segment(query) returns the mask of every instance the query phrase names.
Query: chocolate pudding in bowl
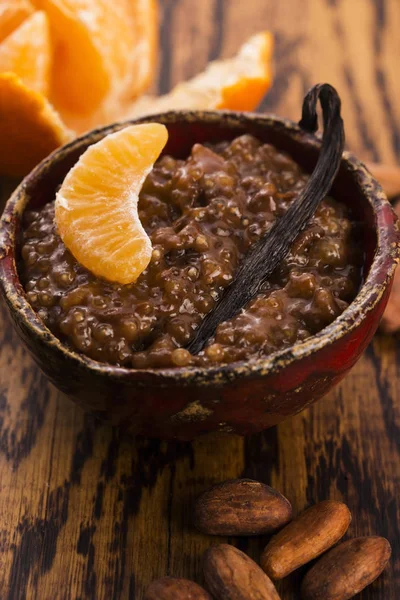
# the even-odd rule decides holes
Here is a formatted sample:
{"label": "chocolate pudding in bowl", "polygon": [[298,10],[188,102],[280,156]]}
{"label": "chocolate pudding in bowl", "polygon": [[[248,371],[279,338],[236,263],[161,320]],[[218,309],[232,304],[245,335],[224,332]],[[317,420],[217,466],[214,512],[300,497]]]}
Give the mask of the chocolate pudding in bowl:
{"label": "chocolate pudding in bowl", "polygon": [[231,140],[209,145],[195,144],[186,158],[179,160],[167,154],[159,159],[145,181],[139,199],[139,217],[152,242],[153,250],[150,264],[135,283],[122,286],[96,277],[78,263],[66,248],[58,235],[54,217],[54,202],[49,203],[37,211],[26,211],[22,240],[20,272],[28,300],[50,330],[71,348],[101,362],[135,368],[197,366],[209,366],[263,357],[308,338],[332,322],[356,296],[361,279],[360,224],[353,221],[349,207],[330,197],[324,198],[306,229],[300,233],[290,252],[256,298],[235,317],[219,325],[214,337],[198,355],[194,357],[185,347],[202,319],[213,307],[234,277],[237,267],[247,250],[298,197],[309,177],[290,156],[248,134]]}
{"label": "chocolate pudding in bowl", "polygon": [[395,218],[378,184],[355,158],[345,152],[334,186],[258,294],[233,317],[220,323],[201,351],[193,354],[187,347],[192,336],[229,287],[245,254],[286,212],[304,190],[320,151],[320,141],[294,124],[274,117],[228,113],[182,113],[162,114],[147,120],[166,124],[170,141],[141,188],[138,207],[140,220],[153,245],[150,263],[135,282],[123,285],[96,276],[78,262],[61,241],[54,219],[54,199],[59,185],[85,149],[122,125],[97,130],[61,149],[43,162],[26,180],[9,201],[3,219],[7,229],[7,251],[0,262],[3,291],[19,331],[39,364],[58,387],[97,415],[142,434],[184,439],[210,431],[230,431],[245,434],[271,426],[325,394],[352,366],[374,333],[387,300],[398,252]]}

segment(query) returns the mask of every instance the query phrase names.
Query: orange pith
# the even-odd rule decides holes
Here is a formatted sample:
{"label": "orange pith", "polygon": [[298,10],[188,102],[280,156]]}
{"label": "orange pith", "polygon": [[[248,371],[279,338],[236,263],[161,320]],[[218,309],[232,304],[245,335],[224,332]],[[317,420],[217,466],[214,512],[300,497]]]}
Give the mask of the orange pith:
{"label": "orange pith", "polygon": [[176,109],[215,109],[252,110],[256,108],[271,85],[272,79],[272,66],[273,36],[267,31],[253,36],[242,46],[237,55],[230,59],[215,61],[209,64],[205,71],[188,81],[177,85],[170,93],[160,97],[142,97],[131,105],[125,113],[125,118],[146,114]]}
{"label": "orange pith", "polygon": [[48,20],[46,14],[42,11],[37,11],[28,18],[3,41],[0,45],[0,72],[12,72],[19,76],[25,85],[33,89],[46,95],[48,91],[50,63],[50,44]]}
{"label": "orange pith", "polygon": [[24,175],[55,148],[71,139],[71,133],[63,124],[60,118],[43,95],[32,90],[24,85],[20,78],[12,73],[0,73],[0,174],[19,176]]}
{"label": "orange pith", "polygon": [[78,162],[67,175],[56,197],[55,216],[58,231],[65,245],[79,262],[97,276],[123,284],[133,283],[148,265],[152,251],[151,241],[144,230],[139,219],[137,206],[139,193],[145,179],[166,143],[168,134],[164,125],[153,123],[130,126],[107,136],[97,143],[91,146],[83,153]]}
{"label": "orange pith", "polygon": [[33,7],[28,0],[2,0],[0,3],[0,42],[10,34],[28,17],[33,13]]}

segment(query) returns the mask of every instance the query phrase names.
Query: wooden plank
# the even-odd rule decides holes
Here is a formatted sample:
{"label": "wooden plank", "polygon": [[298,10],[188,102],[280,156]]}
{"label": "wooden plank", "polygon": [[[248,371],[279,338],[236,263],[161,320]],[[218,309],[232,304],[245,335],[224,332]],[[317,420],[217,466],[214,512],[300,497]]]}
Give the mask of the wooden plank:
{"label": "wooden plank", "polygon": [[[244,440],[233,435],[203,437],[191,444],[168,444],[156,441],[126,439],[106,425],[97,423],[48,385],[14,335],[3,310],[0,319],[0,598],[12,599],[143,598],[144,587],[154,578],[168,573],[201,579],[201,553],[217,540],[196,533],[191,526],[191,507],[196,494],[213,482],[244,475],[270,483],[290,498],[296,511],[323,498],[343,498],[354,512],[350,535],[385,534],[393,544],[394,559],[384,576],[358,597],[364,600],[397,600],[400,588],[400,542],[398,493],[400,479],[399,454],[400,432],[400,344],[378,336],[352,372],[326,399],[276,428]],[[335,84],[342,95],[348,147],[364,158],[394,162],[400,158],[400,81],[398,75],[400,5],[397,0],[377,0],[277,2],[273,0],[202,0],[164,0],[161,33],[163,49],[158,78],[160,91],[201,70],[209,59],[231,55],[249,35],[265,27],[277,33],[275,86],[264,102],[262,108],[298,120],[302,95],[313,82],[325,80]],[[300,573],[279,585],[283,600],[297,598]],[[257,559],[265,540],[232,540]]]}

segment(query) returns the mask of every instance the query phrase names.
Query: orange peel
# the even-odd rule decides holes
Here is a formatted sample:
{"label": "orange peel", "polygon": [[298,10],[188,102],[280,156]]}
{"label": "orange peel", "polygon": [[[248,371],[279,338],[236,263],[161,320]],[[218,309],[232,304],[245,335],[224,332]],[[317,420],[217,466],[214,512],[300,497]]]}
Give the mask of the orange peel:
{"label": "orange peel", "polygon": [[127,110],[124,115],[126,119],[148,114],[177,109],[212,109],[255,110],[272,83],[272,69],[273,37],[270,32],[266,31],[252,36],[240,49],[236,56],[230,59],[211,62],[204,71],[192,79],[179,84],[168,94],[158,97],[143,97],[133,103]]}
{"label": "orange peel", "polygon": [[23,176],[54,149],[71,139],[72,133],[66,128],[58,115],[44,96],[25,86],[19,77],[12,73],[0,73],[0,174],[16,176]]}

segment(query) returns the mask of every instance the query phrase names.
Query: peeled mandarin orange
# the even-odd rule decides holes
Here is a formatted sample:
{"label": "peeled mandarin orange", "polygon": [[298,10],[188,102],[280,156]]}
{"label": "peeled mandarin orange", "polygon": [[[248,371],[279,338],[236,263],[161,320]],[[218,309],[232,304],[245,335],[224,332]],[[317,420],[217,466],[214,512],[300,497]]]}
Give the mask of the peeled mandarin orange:
{"label": "peeled mandarin orange", "polygon": [[13,73],[0,73],[0,174],[16,176],[23,176],[55,148],[71,139],[72,133],[66,128],[58,115],[43,95],[25,86],[19,77]]}
{"label": "peeled mandarin orange", "polygon": [[59,111],[65,111],[68,120],[68,114],[87,115],[100,108],[103,101],[116,90],[118,94],[134,81],[137,34],[135,30],[135,6],[138,0],[33,0],[36,7],[45,10],[49,17],[54,45],[54,66],[52,76],[52,91],[51,98]]}
{"label": "peeled mandarin orange", "polygon": [[151,258],[152,248],[151,242],[140,221],[138,214],[138,195],[145,179],[166,143],[168,136],[166,126],[155,123],[149,123],[130,126],[107,136],[84,152],[77,163],[67,175],[56,197],[55,210],[55,218],[58,231],[65,245],[79,262],[97,276],[123,284],[133,283],[147,266]]}
{"label": "peeled mandarin orange", "polygon": [[133,98],[138,97],[149,85],[155,72],[158,47],[158,5],[157,0],[118,0],[118,2],[128,2],[125,7],[133,36],[129,46],[123,49],[125,63],[124,68],[119,73],[113,72],[111,87],[98,108],[88,114],[72,110],[63,104],[60,108],[63,118],[68,125],[78,133],[118,120],[125,111],[127,104],[131,103]]}
{"label": "peeled mandarin orange", "polygon": [[48,91],[50,64],[50,44],[48,20],[46,14],[42,11],[38,11],[27,19],[12,33],[0,44],[0,72],[12,72],[19,76],[25,85],[33,89],[46,95]]}
{"label": "peeled mandarin orange", "polygon": [[[102,57],[96,46],[91,33],[84,21],[85,17],[85,11],[79,17],[64,0],[33,0],[37,8],[45,10],[49,18],[53,49],[53,67],[51,77],[51,101],[56,105],[58,110],[65,108],[74,111],[89,112],[98,106],[110,88],[110,77],[106,70]],[[89,23],[93,21],[90,10],[87,16]]]}
{"label": "peeled mandarin orange", "polygon": [[150,84],[155,71],[158,48],[158,5],[157,0],[133,0],[132,4],[135,38],[135,43],[131,50],[132,62],[129,75],[129,80],[126,86],[126,94],[131,99],[142,93]]}
{"label": "peeled mandarin orange", "polygon": [[272,79],[272,64],[273,42],[272,34],[267,31],[253,36],[243,45],[236,56],[230,59],[214,61],[209,64],[205,71],[190,80],[177,85],[170,93],[159,97],[143,97],[133,103],[125,113],[124,118],[176,109],[215,109],[252,110],[256,108],[271,85]]}
{"label": "peeled mandarin orange", "polygon": [[25,19],[33,13],[33,7],[28,0],[0,0],[0,42],[16,29]]}

